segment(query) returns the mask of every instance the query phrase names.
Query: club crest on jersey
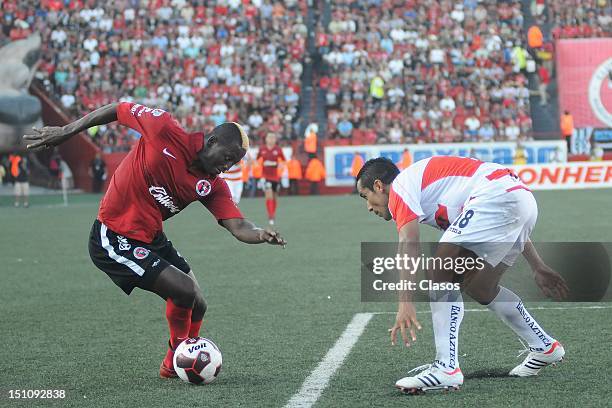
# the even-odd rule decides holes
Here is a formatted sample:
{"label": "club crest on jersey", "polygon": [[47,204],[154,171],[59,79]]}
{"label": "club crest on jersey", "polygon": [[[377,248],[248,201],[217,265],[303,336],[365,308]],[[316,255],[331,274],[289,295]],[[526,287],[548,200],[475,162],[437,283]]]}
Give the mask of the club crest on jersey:
{"label": "club crest on jersey", "polygon": [[196,185],[195,189],[197,194],[201,196],[205,196],[209,194],[210,193],[212,188],[210,182],[207,180],[202,179],[197,182]]}
{"label": "club crest on jersey", "polygon": [[149,255],[150,251],[148,249],[141,247],[136,247],[133,252],[135,258],[141,260],[145,258]]}

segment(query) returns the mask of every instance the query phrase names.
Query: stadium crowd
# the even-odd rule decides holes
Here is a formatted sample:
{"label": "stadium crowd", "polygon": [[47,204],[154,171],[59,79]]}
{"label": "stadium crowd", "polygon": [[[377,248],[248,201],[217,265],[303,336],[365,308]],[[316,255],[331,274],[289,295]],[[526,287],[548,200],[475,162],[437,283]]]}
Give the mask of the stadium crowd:
{"label": "stadium crowd", "polygon": [[552,37],[556,39],[565,38],[606,37],[612,36],[612,3],[608,0],[563,0],[551,1],[537,0],[535,14],[552,22],[553,26],[551,31]]}
{"label": "stadium crowd", "polygon": [[[100,0],[27,0],[19,2],[3,2],[0,18],[4,35],[12,40],[23,38],[33,31],[41,32],[43,37],[42,61],[39,67],[39,77],[66,108],[79,115],[112,101],[131,100],[168,109],[188,129],[208,129],[223,121],[246,121],[252,135],[258,137],[270,132],[277,133],[281,139],[292,137],[298,114],[302,67],[307,30],[301,16],[305,14],[306,0],[271,1],[267,0],[244,1],[230,0],[211,3],[198,0],[170,0],[105,2]],[[129,149],[137,134],[120,131],[110,126],[90,130],[90,136],[107,151],[114,149]]]}
{"label": "stadium crowd", "polygon": [[504,2],[450,1],[430,2],[422,0],[401,1],[381,0],[366,2],[354,0],[333,1],[332,18],[327,27],[318,27],[317,44],[329,69],[329,74],[321,78],[320,85],[327,90],[329,133],[342,137],[351,136],[377,142],[442,142],[520,140],[530,137],[529,91],[525,74],[528,55],[522,43],[523,17],[519,2]]}
{"label": "stadium crowd", "polygon": [[[507,140],[519,141],[531,138],[530,93],[541,94],[540,104],[548,104],[547,86],[554,78],[554,39],[612,35],[612,9],[608,0],[533,0],[530,7],[536,23],[526,34],[521,2],[514,0],[491,2],[475,0],[430,2],[423,0],[343,0],[328,2],[332,10],[331,21],[325,27],[320,21],[315,30],[315,43],[326,64],[326,74],[316,80],[326,92],[328,136],[352,139],[355,143],[446,142]],[[225,120],[244,122],[257,139],[272,131],[283,141],[298,136],[300,91],[308,29],[304,22],[308,0],[222,0],[211,2],[200,0],[125,0],[114,2],[95,0],[26,0],[19,2],[2,2],[0,9],[0,42],[21,39],[34,32],[41,32],[44,44],[38,77],[63,106],[78,116],[110,101],[129,100],[169,109],[187,129],[208,129]],[[106,151],[128,150],[138,134],[111,126],[90,129],[90,137]],[[534,71],[539,83],[538,89],[529,89],[526,73]]]}

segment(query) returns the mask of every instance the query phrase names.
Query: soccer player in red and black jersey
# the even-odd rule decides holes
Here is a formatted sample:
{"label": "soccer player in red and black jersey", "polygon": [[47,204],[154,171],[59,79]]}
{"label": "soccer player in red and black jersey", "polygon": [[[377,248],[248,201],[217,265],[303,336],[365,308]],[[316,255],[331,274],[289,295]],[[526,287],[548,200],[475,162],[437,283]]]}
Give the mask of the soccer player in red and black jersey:
{"label": "soccer player in red and black jersey", "polygon": [[257,158],[263,160],[263,177],[265,180],[265,195],[267,212],[270,225],[274,225],[278,194],[280,190],[280,178],[278,172],[279,163],[286,161],[285,157],[281,148],[276,143],[276,135],[273,133],[267,133],[265,140],[265,144],[259,150]]}
{"label": "soccer player in red and black jersey", "polygon": [[195,200],[203,204],[236,239],[246,243],[266,243],[285,246],[286,242],[276,231],[260,228],[244,218],[232,199],[226,182],[217,176],[240,160],[248,150],[249,140],[241,126],[233,122],[223,123],[206,135],[202,133],[187,133],[170,114],[160,109],[152,109],[135,103],[114,103],[105,106],[63,127],[46,127],[34,130],[34,134],[23,136],[30,141],[29,149],[47,148],[61,144],[76,134],[91,127],[116,121],[139,132],[143,136],[118,167],[101,202],[98,215],[90,234],[89,251],[94,264],[103,271],[128,295],[136,287],[155,293],[166,300],[166,312],[170,333],[169,348],[160,367],[160,377],[176,377],[172,360],[175,348],[187,337],[198,337],[206,306],[199,285],[190,267],[163,233],[161,222],[177,214]]}

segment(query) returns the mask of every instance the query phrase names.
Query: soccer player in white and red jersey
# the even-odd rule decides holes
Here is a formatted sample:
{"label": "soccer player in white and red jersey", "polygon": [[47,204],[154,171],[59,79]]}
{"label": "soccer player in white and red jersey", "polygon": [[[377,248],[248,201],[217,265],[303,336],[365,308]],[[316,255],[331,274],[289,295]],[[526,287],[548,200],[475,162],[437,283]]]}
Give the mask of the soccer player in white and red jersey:
{"label": "soccer player in white and red jersey", "polygon": [[227,170],[241,159],[249,149],[249,140],[241,126],[233,122],[223,123],[206,135],[202,133],[187,133],[168,112],[133,103],[114,103],[105,106],[63,127],[45,127],[23,137],[31,142],[28,149],[47,148],[61,144],[76,134],[93,126],[115,122],[138,131],[142,136],[136,145],[124,159],[113,175],[90,234],[89,251],[93,263],[104,272],[128,295],[136,287],[155,293],[166,300],[166,313],[170,334],[169,348],[160,366],[160,376],[165,378],[176,377],[172,360],[175,348],[187,337],[198,337],[206,307],[199,285],[189,265],[163,233],[162,222],[177,214],[191,203],[198,201],[237,239],[246,243],[266,243],[285,246],[285,240],[275,231],[260,228],[244,218],[232,200],[227,184],[217,175]]}
{"label": "soccer player in white and red jersey", "polygon": [[[518,296],[508,289],[499,285],[501,276],[522,252],[530,265],[537,284],[548,297],[561,298],[567,296],[567,287],[562,277],[543,262],[529,239],[537,219],[537,204],[531,192],[512,171],[500,165],[463,157],[437,156],[416,162],[401,172],[390,160],[381,157],[367,161],[356,178],[358,192],[367,202],[367,209],[386,220],[395,220],[399,237],[398,251],[413,258],[419,257],[419,224],[426,224],[444,231],[434,256],[441,259],[454,258],[473,259],[472,265],[480,265],[460,275],[454,269],[435,269],[426,271],[434,283],[461,283],[461,290],[491,310],[528,344],[530,353],[525,360],[509,373],[515,376],[535,376],[541,368],[558,362],[564,357],[564,350],[560,343],[546,333],[529,313]],[[396,387],[407,393],[419,393],[429,389],[458,388],[463,382],[463,375],[459,367],[458,356],[459,327],[465,310],[460,290],[429,292],[436,351],[434,363],[415,368],[420,373],[397,380]],[[395,343],[398,330],[406,346],[415,338],[415,328],[420,329],[410,291],[401,291],[395,325],[390,330],[392,343]],[[413,279],[404,272],[402,278]]]}
{"label": "soccer player in white and red jersey", "polygon": [[259,149],[257,159],[263,160],[263,177],[265,180],[265,196],[267,213],[270,225],[274,225],[276,213],[278,194],[280,190],[280,178],[278,172],[279,163],[286,161],[285,157],[281,148],[276,143],[276,135],[273,133],[267,133],[265,140],[265,144]]}
{"label": "soccer player in white and red jersey", "polygon": [[232,197],[234,203],[239,204],[243,190],[244,183],[242,178],[243,166],[244,165],[243,160],[241,160],[226,171],[220,174],[221,178],[226,181]]}

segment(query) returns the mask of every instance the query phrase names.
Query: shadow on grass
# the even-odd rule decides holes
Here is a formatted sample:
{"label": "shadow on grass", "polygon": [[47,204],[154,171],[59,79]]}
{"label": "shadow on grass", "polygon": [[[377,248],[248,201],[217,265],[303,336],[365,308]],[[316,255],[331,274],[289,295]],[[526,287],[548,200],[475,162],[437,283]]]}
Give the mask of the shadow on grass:
{"label": "shadow on grass", "polygon": [[472,379],[500,378],[509,377],[507,369],[487,369],[485,370],[480,370],[465,374],[464,376],[465,380]]}

